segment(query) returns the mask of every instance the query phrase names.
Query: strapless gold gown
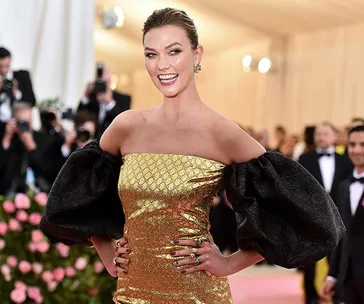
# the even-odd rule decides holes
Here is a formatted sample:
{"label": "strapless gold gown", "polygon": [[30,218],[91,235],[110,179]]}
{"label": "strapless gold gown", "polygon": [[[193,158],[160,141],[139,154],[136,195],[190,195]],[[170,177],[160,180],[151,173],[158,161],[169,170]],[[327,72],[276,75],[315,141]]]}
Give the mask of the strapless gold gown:
{"label": "strapless gold gown", "polygon": [[209,229],[209,212],[212,199],[222,185],[224,164],[197,156],[166,154],[134,153],[123,156],[124,163],[121,168],[118,187],[126,218],[125,231],[125,236],[128,240],[128,247],[132,250],[129,256],[131,264],[127,265],[128,274],[119,276],[116,291],[113,299],[115,303],[148,304],[222,304],[233,303],[227,278],[214,276],[202,271],[191,274],[183,274],[171,263],[178,258],[171,257],[170,252],[182,249],[184,247],[174,245],[173,240],[188,239],[196,240],[210,238]]}

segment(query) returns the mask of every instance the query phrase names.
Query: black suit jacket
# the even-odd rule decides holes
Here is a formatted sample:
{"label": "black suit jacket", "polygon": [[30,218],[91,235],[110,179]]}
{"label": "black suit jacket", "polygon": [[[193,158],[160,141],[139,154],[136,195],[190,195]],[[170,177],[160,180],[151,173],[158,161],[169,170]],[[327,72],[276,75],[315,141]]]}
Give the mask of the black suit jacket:
{"label": "black suit jacket", "polygon": [[[337,190],[338,185],[345,179],[352,174],[353,170],[353,166],[349,158],[346,157],[339,154],[335,153],[335,169],[333,181],[330,193],[330,197],[334,197]],[[316,179],[323,187],[323,180],[320,168],[319,162],[319,158],[316,149],[305,153],[300,156],[298,162],[306,168]]]}
{"label": "black suit jacket", "polygon": [[335,250],[330,263],[329,275],[338,279],[339,283],[344,283],[351,262],[353,276],[363,279],[364,277],[364,208],[363,204],[364,198],[364,191],[360,200],[355,214],[352,215],[350,203],[350,179],[348,178],[339,185],[337,194],[334,198],[347,230],[343,238]]}
{"label": "black suit jacket", "polygon": [[[121,94],[113,90],[113,100],[115,101],[116,105],[109,111],[106,114],[104,121],[98,123],[96,134],[95,138],[100,138],[102,134],[115,118],[119,114],[125,111],[130,109],[131,103],[131,97],[128,95]],[[96,98],[96,94],[92,94],[88,103],[84,105],[81,101],[78,107],[77,112],[82,111],[87,111],[92,114],[98,119],[99,111],[100,110],[99,103]]]}
{"label": "black suit jacket", "polygon": [[36,150],[31,152],[26,151],[23,144],[17,136],[14,136],[11,142],[9,149],[4,150],[1,144],[2,136],[0,136],[0,195],[6,195],[12,192],[27,192],[27,187],[25,181],[25,175],[22,169],[24,156],[27,160],[27,166],[33,169],[35,176],[37,186],[43,191],[47,192],[55,179],[60,169],[61,146],[63,141],[46,133],[44,133],[33,131],[33,138],[37,145]]}
{"label": "black suit jacket", "polygon": [[31,80],[29,72],[24,70],[18,70],[20,71],[15,71],[13,72],[13,76],[18,82],[20,92],[21,90],[22,96],[21,101],[24,101],[30,103],[33,107],[36,103],[36,99],[34,94]]}

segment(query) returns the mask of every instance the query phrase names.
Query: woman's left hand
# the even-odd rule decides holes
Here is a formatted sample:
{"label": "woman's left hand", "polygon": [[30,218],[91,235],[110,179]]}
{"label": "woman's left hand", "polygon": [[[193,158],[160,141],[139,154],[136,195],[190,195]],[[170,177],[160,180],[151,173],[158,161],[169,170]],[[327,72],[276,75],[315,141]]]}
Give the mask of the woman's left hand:
{"label": "woman's left hand", "polygon": [[201,271],[205,271],[209,273],[218,277],[226,276],[231,274],[229,267],[229,258],[221,253],[218,247],[213,243],[208,242],[204,242],[200,244],[195,241],[191,240],[177,240],[174,244],[182,246],[191,247],[185,249],[176,251],[170,253],[174,257],[185,257],[187,258],[173,262],[173,266],[178,267],[188,265],[192,266],[187,268],[183,267],[180,271],[185,274]]}

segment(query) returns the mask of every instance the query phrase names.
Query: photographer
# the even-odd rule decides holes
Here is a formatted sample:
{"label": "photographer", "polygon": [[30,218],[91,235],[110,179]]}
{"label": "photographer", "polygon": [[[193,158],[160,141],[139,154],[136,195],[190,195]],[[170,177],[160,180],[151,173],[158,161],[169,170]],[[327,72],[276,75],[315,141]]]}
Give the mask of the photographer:
{"label": "photographer", "polygon": [[100,138],[102,134],[111,123],[116,116],[122,112],[130,109],[131,99],[129,95],[124,95],[111,90],[111,72],[100,63],[98,63],[96,72],[97,76],[95,81],[88,84],[83,97],[80,102],[77,112],[83,111],[87,111],[97,117],[97,128],[95,137]]}
{"label": "photographer", "polygon": [[0,123],[2,123],[2,127],[3,129],[5,124],[11,117],[11,109],[15,101],[25,101],[34,106],[36,102],[29,73],[29,72],[24,70],[16,71],[11,70],[11,61],[12,63],[11,53],[6,49],[0,46]]}
{"label": "photographer", "polygon": [[[7,122],[4,130],[0,137],[1,141],[0,150],[0,195],[7,195],[19,192],[26,192],[29,187],[35,187],[42,191],[48,191],[58,172],[55,167],[56,159],[60,157],[60,153],[56,149],[52,137],[45,133],[41,133],[37,132],[32,129],[32,106],[23,102],[14,103],[13,113],[13,117]],[[34,173],[35,181],[27,180],[27,174],[30,170]],[[35,185],[28,185],[32,181]]]}
{"label": "photographer", "polygon": [[75,116],[74,120],[76,131],[65,132],[65,139],[64,143],[61,148],[61,151],[64,158],[64,163],[71,153],[83,147],[88,143],[95,138],[96,130],[96,118],[91,114],[85,111],[83,112],[78,112]]}

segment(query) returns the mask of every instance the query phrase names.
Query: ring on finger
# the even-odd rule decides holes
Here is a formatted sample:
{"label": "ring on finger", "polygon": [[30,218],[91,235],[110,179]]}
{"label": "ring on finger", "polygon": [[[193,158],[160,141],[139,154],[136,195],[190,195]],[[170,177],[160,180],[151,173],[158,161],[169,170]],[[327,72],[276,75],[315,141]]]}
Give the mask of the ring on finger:
{"label": "ring on finger", "polygon": [[117,261],[116,263],[117,256],[113,258],[112,262],[115,267],[117,266]]}
{"label": "ring on finger", "polygon": [[196,254],[197,250],[196,248],[192,248],[192,253]]}
{"label": "ring on finger", "polygon": [[190,256],[191,259],[195,259],[196,256],[195,253],[191,253]]}
{"label": "ring on finger", "polygon": [[195,259],[195,265],[197,265],[201,264],[200,259],[199,261],[199,257],[198,255]]}

